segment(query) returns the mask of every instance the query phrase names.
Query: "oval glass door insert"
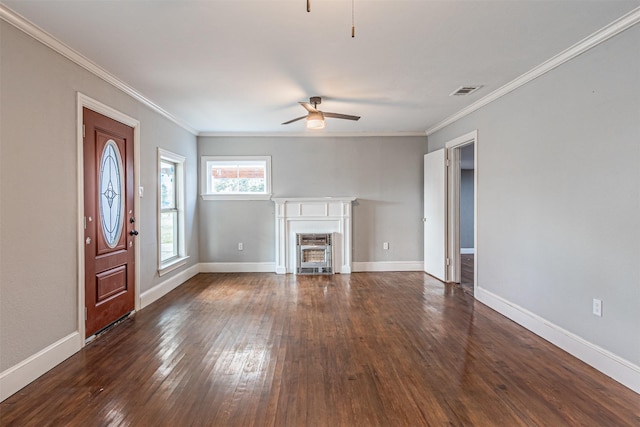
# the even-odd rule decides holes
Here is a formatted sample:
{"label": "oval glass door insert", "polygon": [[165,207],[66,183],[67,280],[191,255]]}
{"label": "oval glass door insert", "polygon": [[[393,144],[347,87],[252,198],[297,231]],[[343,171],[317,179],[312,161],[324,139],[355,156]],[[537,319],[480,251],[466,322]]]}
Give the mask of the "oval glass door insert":
{"label": "oval glass door insert", "polygon": [[122,219],[124,211],[123,196],[124,189],[123,180],[123,164],[118,147],[114,141],[110,139],[105,145],[101,156],[99,180],[100,217],[101,227],[106,243],[110,248],[114,248],[117,244],[121,235],[124,223]]}

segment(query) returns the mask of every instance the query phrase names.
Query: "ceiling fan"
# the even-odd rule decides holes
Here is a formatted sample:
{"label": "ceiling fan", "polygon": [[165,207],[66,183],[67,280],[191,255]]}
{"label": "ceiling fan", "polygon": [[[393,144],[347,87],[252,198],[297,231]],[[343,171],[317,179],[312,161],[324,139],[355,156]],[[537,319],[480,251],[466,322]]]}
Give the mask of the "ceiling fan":
{"label": "ceiling fan", "polygon": [[284,125],[289,124],[306,118],[307,122],[306,125],[308,129],[321,129],[325,127],[325,118],[334,118],[352,120],[356,121],[360,119],[360,116],[356,116],[336,113],[325,112],[321,111],[316,108],[318,104],[321,104],[321,97],[316,96],[310,98],[310,102],[299,102],[308,112],[308,114],[283,123],[281,124]]}

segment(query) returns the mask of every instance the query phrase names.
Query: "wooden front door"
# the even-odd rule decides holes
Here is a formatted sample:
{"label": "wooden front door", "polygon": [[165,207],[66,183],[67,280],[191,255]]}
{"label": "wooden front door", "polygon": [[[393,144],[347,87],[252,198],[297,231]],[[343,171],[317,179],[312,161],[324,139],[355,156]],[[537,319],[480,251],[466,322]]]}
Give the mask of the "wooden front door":
{"label": "wooden front door", "polygon": [[88,109],[83,108],[84,137],[83,143],[84,163],[85,283],[85,305],[86,309],[85,338],[92,335],[134,310],[135,292],[135,238],[137,234],[134,215],[133,128]]}

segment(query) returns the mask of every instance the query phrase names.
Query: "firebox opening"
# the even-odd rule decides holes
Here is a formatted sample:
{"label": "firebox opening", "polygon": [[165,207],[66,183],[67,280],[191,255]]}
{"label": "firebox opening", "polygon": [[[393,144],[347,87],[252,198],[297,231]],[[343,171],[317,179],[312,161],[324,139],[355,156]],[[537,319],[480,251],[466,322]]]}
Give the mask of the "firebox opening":
{"label": "firebox opening", "polygon": [[319,234],[303,233],[297,233],[296,238],[297,254],[296,259],[297,265],[296,274],[333,274],[332,257],[332,233]]}

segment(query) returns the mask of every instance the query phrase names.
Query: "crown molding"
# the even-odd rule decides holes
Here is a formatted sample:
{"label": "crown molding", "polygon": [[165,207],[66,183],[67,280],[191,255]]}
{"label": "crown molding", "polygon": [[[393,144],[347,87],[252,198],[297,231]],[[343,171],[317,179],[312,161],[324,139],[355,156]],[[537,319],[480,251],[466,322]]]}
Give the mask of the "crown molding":
{"label": "crown molding", "polygon": [[179,119],[167,111],[121,80],[111,74],[78,52],[74,50],[54,37],[50,34],[10,9],[0,2],[0,18],[73,62],[133,98],[192,134],[197,135],[197,131],[187,123]]}
{"label": "crown molding", "polygon": [[633,10],[553,57],[475,102],[463,109],[427,129],[425,134],[430,135],[502,97],[535,79],[578,56],[595,47],[607,40],[628,29],[640,22],[640,6]]}
{"label": "crown molding", "polygon": [[111,74],[84,56],[63,43],[45,31],[21,16],[4,5],[0,2],[0,18],[123,92],[184,129],[194,135],[206,137],[365,137],[373,137],[377,136],[388,137],[428,136],[472,113],[561,65],[635,25],[640,22],[640,7],[636,8],[625,15],[529,71],[463,109],[430,127],[424,132],[340,132],[332,133],[302,132],[286,133],[282,132],[262,133],[240,132],[199,132],[187,123],[179,119],[121,80]]}
{"label": "crown molding", "polygon": [[269,137],[286,138],[293,137],[297,138],[304,137],[308,138],[321,137],[327,138],[338,137],[417,137],[426,137],[425,131],[415,132],[319,132],[315,131],[303,132],[217,132],[207,131],[197,133],[197,137],[254,137],[258,138],[263,137]]}

